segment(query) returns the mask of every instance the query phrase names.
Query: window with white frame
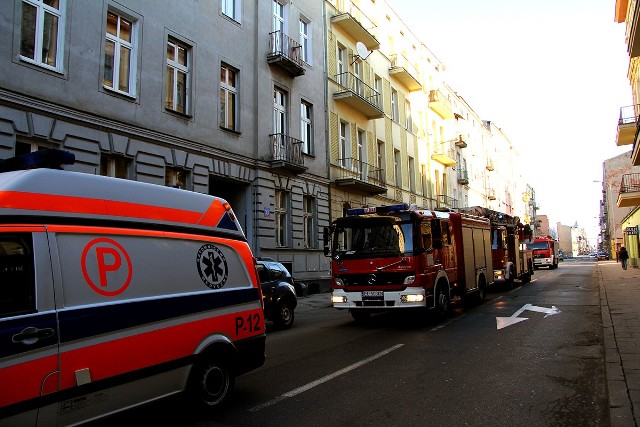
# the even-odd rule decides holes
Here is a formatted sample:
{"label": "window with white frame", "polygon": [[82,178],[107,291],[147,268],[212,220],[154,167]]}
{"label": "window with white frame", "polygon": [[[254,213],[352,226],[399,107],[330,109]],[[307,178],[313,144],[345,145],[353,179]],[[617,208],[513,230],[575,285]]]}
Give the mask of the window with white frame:
{"label": "window with white frame", "polygon": [[421,167],[422,171],[422,176],[421,174],[422,182],[422,195],[425,197],[429,197],[429,192],[428,177],[427,166],[423,163]]}
{"label": "window with white frame", "polygon": [[300,30],[300,38],[299,42],[301,46],[300,58],[308,64],[311,64],[311,56],[312,58],[310,33],[311,25],[307,20],[301,18],[299,22]]}
{"label": "window with white frame", "polygon": [[412,132],[413,130],[412,124],[411,107],[409,100],[405,100],[405,126],[408,131]]}
{"label": "window with white frame", "polygon": [[380,174],[378,178],[383,179],[383,175],[385,167],[385,145],[384,141],[377,140],[379,141],[377,141],[376,150],[377,150],[376,155],[376,167],[380,170],[379,174]]}
{"label": "window with white frame", "polygon": [[283,190],[276,190],[275,193],[275,208],[274,206],[275,220],[276,246],[281,247],[287,246],[288,232],[287,234],[288,216],[288,193]]}
{"label": "window with white frame", "polygon": [[396,90],[392,88],[391,99],[391,108],[392,120],[397,122],[399,120],[398,103],[398,95]]}
{"label": "window with white frame", "polygon": [[125,179],[129,178],[128,174],[130,161],[126,158],[122,156],[102,154],[100,160],[100,175]]}
{"label": "window with white frame", "polygon": [[303,201],[303,226],[304,244],[305,248],[315,248],[315,230],[314,226],[315,208],[315,198],[308,196],[304,196]]}
{"label": "window with white frame", "polygon": [[414,158],[409,156],[408,159],[408,164],[407,173],[409,180],[409,189],[413,194],[416,191],[415,172],[414,168],[415,166]]}
{"label": "window with white frame", "polygon": [[187,189],[188,175],[188,171],[180,168],[171,167],[167,167],[165,174],[165,185],[171,187],[182,189]]}
{"label": "window with white frame", "polygon": [[348,125],[345,121],[340,121],[339,130],[339,153],[340,157],[339,161],[340,166],[346,167],[347,149],[348,143],[347,145]]}
{"label": "window with white frame", "polygon": [[135,80],[136,58],[136,23],[113,11],[108,11],[107,16],[106,30],[103,84],[106,88],[132,96],[136,94]]}
{"label": "window with white frame", "polygon": [[221,0],[222,2],[221,10],[224,15],[232,19],[237,22],[241,22],[241,0]]}
{"label": "window with white frame", "polygon": [[402,182],[401,167],[401,154],[399,150],[394,150],[394,166],[395,180],[395,184],[397,187],[401,187]]}
{"label": "window with white frame", "polygon": [[238,131],[238,122],[237,118],[238,114],[238,71],[235,69],[225,64],[221,64],[220,103],[220,127],[231,130]]}
{"label": "window with white frame", "polygon": [[374,82],[374,86],[375,96],[374,103],[379,107],[383,105],[382,102],[382,80],[380,76],[376,75],[375,74]]}
{"label": "window with white frame", "polygon": [[366,172],[367,172],[364,168],[364,164],[365,156],[364,152],[366,145],[366,132],[358,128],[357,133],[357,149],[355,162],[354,166],[354,170],[360,172],[361,176],[361,179],[366,179]]}
{"label": "window with white frame", "polygon": [[66,0],[23,0],[20,39],[20,58],[57,71],[62,71],[63,65],[63,54],[65,11]]}
{"label": "window with white frame", "polygon": [[274,109],[273,134],[287,134],[287,93],[283,90],[274,86]]}
{"label": "window with white frame", "polygon": [[347,68],[346,60],[347,52],[345,47],[339,44],[338,43],[337,52],[337,80],[338,84],[345,86],[348,82],[347,78],[344,73],[346,72],[346,66]]}
{"label": "window with white frame", "polygon": [[308,154],[313,154],[313,112],[312,105],[305,101],[301,101],[301,131],[302,149],[303,153]]}
{"label": "window with white frame", "polygon": [[185,44],[180,42],[170,36],[167,42],[166,92],[165,97],[165,108],[174,111],[184,114],[189,114],[190,94],[190,70],[191,66],[190,61],[190,47]]}

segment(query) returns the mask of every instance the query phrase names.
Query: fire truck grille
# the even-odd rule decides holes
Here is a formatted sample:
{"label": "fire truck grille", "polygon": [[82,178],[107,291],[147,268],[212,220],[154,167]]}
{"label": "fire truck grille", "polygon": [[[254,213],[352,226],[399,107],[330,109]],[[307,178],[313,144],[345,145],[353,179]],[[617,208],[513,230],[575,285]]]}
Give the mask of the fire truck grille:
{"label": "fire truck grille", "polygon": [[541,254],[534,254],[533,257],[536,258],[545,258],[545,255]]}
{"label": "fire truck grille", "polygon": [[346,291],[355,291],[374,288],[383,288],[387,290],[396,289],[405,289],[404,281],[408,274],[409,273],[385,273],[358,274],[339,276],[343,281],[346,287]]}

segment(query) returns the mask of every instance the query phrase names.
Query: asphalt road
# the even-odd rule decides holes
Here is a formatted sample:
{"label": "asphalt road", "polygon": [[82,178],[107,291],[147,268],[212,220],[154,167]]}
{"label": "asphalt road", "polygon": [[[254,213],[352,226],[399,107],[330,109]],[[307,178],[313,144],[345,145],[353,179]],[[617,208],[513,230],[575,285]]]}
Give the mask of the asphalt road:
{"label": "asphalt road", "polygon": [[286,331],[267,331],[267,361],[263,367],[237,379],[234,400],[225,411],[204,418],[190,413],[174,398],[110,418],[103,425],[141,423],[145,425],[314,426],[370,425],[427,426],[605,426],[609,424],[604,355],[598,284],[594,272],[595,262],[586,258],[563,261],[557,270],[536,270],[533,282],[510,291],[492,290],[484,304],[464,309],[459,307],[444,321],[427,320],[417,315],[386,314],[375,316],[367,327],[355,324],[349,314],[329,307],[298,310],[295,327]]}

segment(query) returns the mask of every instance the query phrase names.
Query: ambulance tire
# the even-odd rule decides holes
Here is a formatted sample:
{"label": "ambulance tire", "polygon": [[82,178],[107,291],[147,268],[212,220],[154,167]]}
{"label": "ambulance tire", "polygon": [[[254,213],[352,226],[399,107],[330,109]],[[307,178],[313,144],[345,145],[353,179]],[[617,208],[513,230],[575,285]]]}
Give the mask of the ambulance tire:
{"label": "ambulance tire", "polygon": [[187,397],[190,403],[194,405],[197,409],[208,412],[217,410],[224,407],[228,403],[234,387],[235,379],[230,365],[225,358],[205,353],[193,367],[190,376],[187,391]]}
{"label": "ambulance tire", "polygon": [[437,285],[435,299],[434,314],[437,320],[441,320],[445,318],[449,314],[450,308],[450,298],[447,283],[441,282]]}

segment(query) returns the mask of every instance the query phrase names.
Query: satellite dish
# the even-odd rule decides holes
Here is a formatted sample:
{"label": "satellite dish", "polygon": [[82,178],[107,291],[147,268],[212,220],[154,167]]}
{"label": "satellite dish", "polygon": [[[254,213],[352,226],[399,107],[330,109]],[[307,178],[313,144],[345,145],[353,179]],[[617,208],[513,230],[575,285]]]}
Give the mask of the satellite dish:
{"label": "satellite dish", "polygon": [[364,43],[360,42],[356,42],[356,50],[358,55],[362,60],[366,60],[366,59],[372,52],[368,50]]}

